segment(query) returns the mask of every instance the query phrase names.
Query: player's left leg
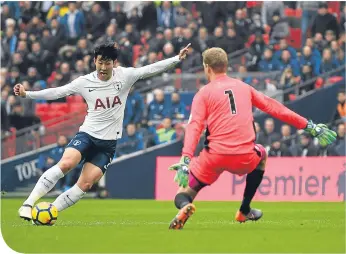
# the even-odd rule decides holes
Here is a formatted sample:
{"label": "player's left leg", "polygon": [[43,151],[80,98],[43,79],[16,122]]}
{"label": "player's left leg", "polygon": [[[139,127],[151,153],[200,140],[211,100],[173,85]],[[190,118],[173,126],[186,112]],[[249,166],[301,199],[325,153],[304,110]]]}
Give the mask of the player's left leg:
{"label": "player's left leg", "polygon": [[57,197],[53,204],[55,206],[56,206],[59,212],[77,203],[85,194],[90,188],[102,178],[103,174],[102,170],[97,166],[87,161],[84,166],[80,176],[76,184],[66,191]]}
{"label": "player's left leg", "polygon": [[256,145],[255,147],[257,155],[260,157],[260,161],[255,169],[251,173],[247,174],[246,180],[246,184],[243,198],[241,206],[236,215],[235,219],[240,222],[244,222],[248,220],[252,220],[255,221],[261,218],[263,214],[261,210],[255,209],[251,209],[250,204],[263,178],[267,156],[265,148],[261,145]]}

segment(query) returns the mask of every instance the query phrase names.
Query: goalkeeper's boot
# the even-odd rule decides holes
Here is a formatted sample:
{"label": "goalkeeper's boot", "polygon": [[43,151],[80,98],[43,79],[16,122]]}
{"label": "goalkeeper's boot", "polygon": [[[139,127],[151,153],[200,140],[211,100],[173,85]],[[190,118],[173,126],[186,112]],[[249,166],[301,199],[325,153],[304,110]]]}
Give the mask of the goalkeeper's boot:
{"label": "goalkeeper's boot", "polygon": [[32,218],[32,206],[27,204],[23,204],[18,211],[19,217],[25,220],[30,221]]}
{"label": "goalkeeper's boot", "polygon": [[170,224],[169,229],[183,229],[184,225],[189,218],[189,217],[193,215],[196,209],[194,205],[194,204],[191,203],[186,205],[182,208],[181,208],[177,215],[175,217]]}
{"label": "goalkeeper's boot", "polygon": [[243,214],[239,209],[237,212],[235,218],[235,220],[241,223],[243,223],[248,220],[255,221],[259,220],[263,215],[263,212],[261,210],[255,209],[250,209],[250,211],[247,215]]}

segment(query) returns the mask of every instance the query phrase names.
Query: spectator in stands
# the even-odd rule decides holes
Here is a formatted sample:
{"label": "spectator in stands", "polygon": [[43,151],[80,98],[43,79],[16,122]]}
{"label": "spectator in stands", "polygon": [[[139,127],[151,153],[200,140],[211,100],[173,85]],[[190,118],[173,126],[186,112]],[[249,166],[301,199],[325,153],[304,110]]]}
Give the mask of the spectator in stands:
{"label": "spectator in stands", "polygon": [[285,124],[281,126],[281,133],[282,139],[281,137],[281,142],[286,145],[287,148],[292,147],[290,146],[295,145],[295,140],[291,134],[291,127],[288,125]]}
{"label": "spectator in stands", "polygon": [[44,25],[41,21],[38,16],[33,16],[31,20],[27,27],[27,31],[30,35],[32,34],[36,36],[36,37],[40,37],[41,36]]}
{"label": "spectator in stands", "polygon": [[[173,57],[175,55],[174,50],[174,46],[170,43],[166,43],[163,47],[163,58],[166,59]],[[172,73],[174,71],[173,69]]]}
{"label": "spectator in stands", "polygon": [[126,106],[128,105],[132,107],[132,111],[133,113],[129,120],[129,122],[136,125],[140,123],[141,122],[145,106],[144,101],[142,97],[139,92],[135,91],[135,90],[134,86],[132,86],[129,93],[127,100]]}
{"label": "spectator in stands", "polygon": [[337,54],[340,48],[338,42],[335,40],[333,40],[330,44],[330,49],[332,50],[332,54],[334,58],[337,58]]}
{"label": "spectator in stands", "polygon": [[270,39],[270,44],[276,44],[279,40],[283,39],[289,35],[290,34],[289,30],[289,26],[287,20],[284,18],[280,16],[280,12],[278,11],[273,12],[272,23],[269,35]]}
{"label": "spectator in stands", "polygon": [[250,33],[251,20],[245,17],[245,14],[242,9],[238,9],[235,14],[235,22],[234,20],[235,25],[235,29],[237,34],[244,40],[242,41],[247,41],[248,37],[249,37]]}
{"label": "spectator in stands", "polygon": [[265,50],[266,45],[264,41],[263,40],[263,36],[261,32],[257,31],[255,35],[255,39],[253,43],[251,45],[247,54],[246,55],[247,60],[247,64],[246,64],[250,72],[251,71],[257,71],[259,63],[261,60],[262,55]]}
{"label": "spectator in stands", "polygon": [[173,45],[173,30],[168,28],[164,30],[164,39],[165,43],[172,43]]}
{"label": "spectator in stands", "polygon": [[178,54],[179,50],[185,45],[184,42],[185,42],[183,34],[183,28],[179,27],[175,27],[173,31],[174,31],[174,35],[173,42],[172,42],[174,46],[175,50],[175,53]]}
{"label": "spectator in stands", "polygon": [[182,102],[181,102],[179,93],[178,92],[174,92],[171,96],[171,102],[172,104],[170,108],[170,118],[173,120],[182,120],[186,118],[186,105]]}
{"label": "spectator in stands", "polygon": [[267,47],[264,51],[263,57],[262,58],[258,65],[259,67],[259,71],[263,72],[267,72],[274,71],[279,69],[279,61],[275,58],[273,57],[273,53],[272,49],[268,48]]}
{"label": "spectator in stands", "polygon": [[41,122],[39,118],[38,117],[33,115],[29,115],[25,116],[23,115],[24,111],[22,104],[18,101],[17,101],[13,104],[13,108],[10,114],[9,115],[10,126],[11,126],[18,130],[37,124]]}
{"label": "spectator in stands", "polygon": [[261,17],[262,16],[258,13],[254,13],[252,17],[252,22],[250,26],[250,34],[254,34],[258,32],[262,34],[265,34]]}
{"label": "spectator in stands", "polygon": [[247,74],[247,70],[246,66],[243,65],[239,66],[238,71],[238,72],[241,76],[241,80],[245,83],[251,85],[253,80],[253,78]]}
{"label": "spectator in stands", "polygon": [[126,33],[122,33],[120,36],[119,44],[118,45],[119,53],[118,57],[118,61],[122,63],[122,66],[127,67],[133,66],[132,65],[132,49],[133,45],[129,40]]}
{"label": "spectator in stands", "polygon": [[161,144],[166,143],[171,141],[176,140],[176,132],[174,128],[172,128],[172,122],[170,118],[164,118],[161,124],[162,126],[162,128],[157,129],[156,132],[158,139],[159,144]]}
{"label": "spectator in stands", "polygon": [[125,36],[125,38],[127,38],[132,45],[135,45],[140,43],[140,35],[138,31],[134,29],[134,28],[133,24],[129,23],[128,22],[125,26],[125,32],[123,36]]}
{"label": "spectator in stands", "polygon": [[67,2],[58,1],[54,3],[56,4],[50,8],[47,15],[47,19],[48,21],[53,19],[56,18],[59,20],[60,19],[66,15],[69,11],[69,9],[67,5]]}
{"label": "spectator in stands", "polygon": [[[226,38],[228,45],[229,46],[225,49],[227,53],[232,53],[236,51],[240,50],[244,48],[244,40],[236,33],[235,29],[230,28],[228,29],[227,30],[227,36]],[[262,42],[259,42],[255,40],[257,44]]]}
{"label": "spectator in stands", "polygon": [[160,27],[167,28],[171,28],[175,27],[175,7],[173,7],[169,1],[163,1],[161,6],[157,7],[157,18],[158,24]]}
{"label": "spectator in stands", "polygon": [[299,138],[299,144],[293,146],[291,150],[293,156],[302,157],[317,156],[318,154],[318,149],[314,144],[312,141],[311,137],[306,133],[302,133]]}
{"label": "spectator in stands", "polygon": [[335,58],[333,58],[331,49],[327,48],[323,50],[322,61],[321,60],[320,72],[321,74],[329,72],[337,68],[338,66],[338,64]]}
{"label": "spectator in stands", "polygon": [[71,58],[75,61],[76,60],[80,60],[84,59],[84,57],[91,54],[92,52],[93,47],[91,43],[86,39],[84,38],[82,38],[78,40],[77,44],[77,48],[75,52],[74,51],[74,56]]}
{"label": "spectator in stands", "polygon": [[96,44],[98,45],[105,42],[111,42],[118,41],[117,38],[117,26],[114,24],[110,24],[106,29],[106,33],[102,36],[96,40]]}
{"label": "spectator in stands", "polygon": [[282,71],[283,71],[288,68],[290,68],[291,69],[294,76],[295,77],[301,76],[300,75],[300,70],[298,62],[296,59],[292,58],[290,52],[287,50],[283,50],[282,53],[281,57],[279,60],[279,64],[278,69]]}
{"label": "spectator in stands", "polygon": [[314,20],[311,28],[311,32],[313,36],[317,33],[326,34],[324,33],[328,30],[332,30],[338,39],[339,35],[339,27],[338,23],[336,19],[332,14],[328,13],[328,4],[324,2],[321,2],[318,9],[318,13]]}
{"label": "spectator in stands", "polygon": [[[228,49],[228,43],[227,39],[224,35],[223,28],[219,26],[215,28],[213,40],[212,38],[210,47],[219,47],[225,50],[229,50]],[[227,51],[225,52],[229,53]]]}
{"label": "spectator in stands", "polygon": [[305,45],[306,46],[310,47],[312,52],[313,57],[317,57],[315,58],[321,59],[321,54],[319,50],[315,44],[315,43],[313,39],[314,38],[307,38]]}
{"label": "spectator in stands", "polygon": [[185,27],[188,23],[188,18],[187,18],[189,13],[188,12],[184,7],[180,6],[178,8],[177,6],[176,12],[174,16],[175,25],[181,27]]}
{"label": "spectator in stands", "polygon": [[138,9],[139,8],[133,8],[131,11],[131,13],[128,19],[128,23],[130,23],[137,31],[139,26],[140,20],[141,20],[139,16]]}
{"label": "spectator in stands", "polygon": [[83,12],[77,9],[77,6],[75,2],[69,2],[68,4],[68,8],[69,10],[61,20],[61,24],[64,25],[66,33],[67,41],[68,45],[73,45],[77,42],[80,37],[86,35],[86,29],[85,27],[86,23],[85,18]]}
{"label": "spectator in stands", "polygon": [[111,23],[115,23],[117,24],[119,29],[122,30],[124,29],[127,22],[127,17],[121,6],[120,2],[114,2],[116,5],[114,12],[111,13]]}
{"label": "spectator in stands", "polygon": [[220,2],[215,1],[215,2],[210,1],[207,1],[203,2],[199,2],[196,4],[199,17],[200,17],[198,21],[200,25],[201,24],[202,24],[207,28],[209,33],[210,33],[214,32],[215,28],[218,24],[220,20],[224,20],[226,18],[227,14],[227,9],[224,9],[220,8]]}
{"label": "spectator in stands", "polygon": [[197,68],[195,67],[200,67],[202,66],[202,62],[201,55],[193,46],[190,46],[190,47],[187,54],[188,55],[186,59],[181,64],[181,69],[183,73],[187,73],[192,71],[193,70]]}
{"label": "spectator in stands", "polygon": [[51,57],[50,52],[41,48],[41,46],[40,42],[36,41],[31,46],[31,53],[29,53],[27,57],[29,65],[36,68],[36,70],[40,70],[40,74],[44,79],[48,77],[52,70],[52,61]]}
{"label": "spectator in stands", "polygon": [[163,30],[162,28],[157,28],[155,38],[150,40],[148,43],[149,45],[149,51],[153,51],[157,53],[161,51],[162,51],[163,47],[165,43],[164,39]]}
{"label": "spectator in stands", "polygon": [[313,75],[317,77],[320,73],[321,58],[315,55],[313,55],[311,48],[308,46],[304,46],[302,54],[299,59],[299,63],[301,68],[306,65],[311,67],[313,71]]}
{"label": "spectator in stands", "polygon": [[206,27],[200,27],[198,33],[197,41],[201,50],[201,52],[204,52],[208,47],[209,49],[210,39],[208,33],[208,31]]}
{"label": "spectator in stands", "polygon": [[163,119],[169,115],[169,107],[166,103],[164,99],[164,93],[162,90],[158,89],[157,88],[154,92],[154,99],[148,106],[148,121],[158,120],[162,120]]}
{"label": "spectator in stands", "polygon": [[38,163],[37,167],[42,173],[57,163],[61,159],[63,154],[65,150],[65,146],[67,145],[68,141],[66,136],[62,135],[60,135],[57,140],[57,146],[51,150],[46,154],[41,154],[38,159]]}
{"label": "spectator in stands", "polygon": [[27,41],[23,40],[19,40],[21,41],[18,41],[16,52],[16,53],[20,53],[21,55],[25,57],[29,52],[27,44]]}
{"label": "spectator in stands", "polygon": [[18,40],[16,35],[15,34],[14,28],[8,27],[7,27],[6,31],[5,36],[2,41],[4,45],[4,47],[9,49],[10,54],[13,54],[15,52],[17,43]]}
{"label": "spectator in stands", "polygon": [[183,31],[183,44],[186,45],[189,43],[191,43],[191,45],[197,52],[201,52],[198,41],[197,40],[193,35],[193,33],[192,29],[188,28],[185,28]]}
{"label": "spectator in stands", "polygon": [[289,46],[286,39],[281,39],[279,45],[279,50],[278,50],[275,52],[274,57],[279,60],[281,58],[283,50],[288,50],[292,59],[296,59],[297,57],[297,53],[295,49],[293,47]]}
{"label": "spectator in stands", "polygon": [[29,66],[27,75],[24,79],[26,80],[32,85],[37,81],[42,79],[41,75],[38,73],[36,68],[34,67],[30,67]]}
{"label": "spectator in stands", "polygon": [[279,134],[276,133],[272,135],[269,141],[270,141],[270,145],[268,153],[269,158],[270,157],[284,157],[291,156],[291,154],[288,148],[285,144],[280,142],[281,139]]}
{"label": "spectator in stands", "polygon": [[305,86],[300,87],[299,92],[300,94],[303,93],[310,91],[314,89],[314,84],[315,84],[314,80],[311,79],[315,76],[313,72],[312,67],[311,65],[307,64],[308,65],[303,65],[301,68],[301,82],[306,84],[303,85]]}
{"label": "spectator in stands", "polygon": [[52,19],[49,25],[50,31],[53,38],[51,42],[52,44],[52,48],[56,49],[57,50],[53,52],[58,52],[58,50],[61,46],[65,45],[66,41],[66,31],[64,26],[59,23],[58,19]]}
{"label": "spectator in stands", "polygon": [[280,18],[283,18],[284,16],[284,4],[283,2],[275,1],[264,1],[263,3],[261,12],[262,22],[265,30],[269,30],[273,23],[273,22],[272,18],[274,13],[278,13],[280,14]]}
{"label": "spectator in stands", "polygon": [[264,133],[262,132],[261,127],[258,122],[254,122],[254,126],[256,135],[256,143],[263,144],[265,143],[264,137]]}
{"label": "spectator in stands", "polygon": [[157,15],[156,8],[154,2],[146,1],[147,2],[143,2],[142,15],[142,17],[139,26],[139,30],[150,30],[151,33],[154,33],[157,26]]}
{"label": "spectator in stands", "polygon": [[336,111],[334,117],[334,122],[340,119],[346,118],[346,97],[344,89],[343,89],[338,92],[337,100],[338,102],[336,109]]}
{"label": "spectator in stands", "polygon": [[324,48],[327,47],[327,42],[323,39],[323,35],[320,33],[316,33],[314,37],[314,42],[316,46],[320,53],[322,53]]}
{"label": "spectator in stands", "polygon": [[274,132],[275,125],[274,124],[274,120],[271,118],[267,118],[265,121],[264,125],[264,129],[263,136],[259,136],[258,139],[261,140],[262,143],[261,144],[265,146],[269,146],[270,144],[270,139],[272,135],[276,134],[278,133]]}
{"label": "spectator in stands", "polygon": [[119,141],[117,147],[117,157],[135,152],[144,149],[144,143],[142,135],[138,132],[137,132],[135,124],[128,124],[126,128],[126,133],[124,133],[122,138]]}
{"label": "spectator in stands", "polygon": [[331,30],[327,30],[325,33],[326,48],[327,47],[331,47],[331,43],[335,40],[336,40],[335,33]]}

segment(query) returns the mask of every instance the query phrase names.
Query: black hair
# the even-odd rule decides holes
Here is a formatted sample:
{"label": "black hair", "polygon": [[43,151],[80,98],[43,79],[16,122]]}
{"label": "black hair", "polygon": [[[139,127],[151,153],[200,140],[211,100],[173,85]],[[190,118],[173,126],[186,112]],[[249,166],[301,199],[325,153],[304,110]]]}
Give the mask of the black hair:
{"label": "black hair", "polygon": [[113,61],[117,60],[118,54],[118,50],[114,42],[108,42],[103,44],[102,44],[95,47],[94,52],[94,58],[97,59],[98,55],[100,55],[102,60],[111,60]]}

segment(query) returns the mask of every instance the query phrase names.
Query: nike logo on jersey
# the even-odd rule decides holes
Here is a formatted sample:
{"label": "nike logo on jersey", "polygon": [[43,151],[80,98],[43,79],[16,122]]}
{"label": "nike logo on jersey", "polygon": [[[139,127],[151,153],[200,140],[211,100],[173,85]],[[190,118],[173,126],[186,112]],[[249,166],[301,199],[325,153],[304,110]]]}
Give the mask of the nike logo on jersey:
{"label": "nike logo on jersey", "polygon": [[89,89],[89,92],[91,92],[97,89]]}

